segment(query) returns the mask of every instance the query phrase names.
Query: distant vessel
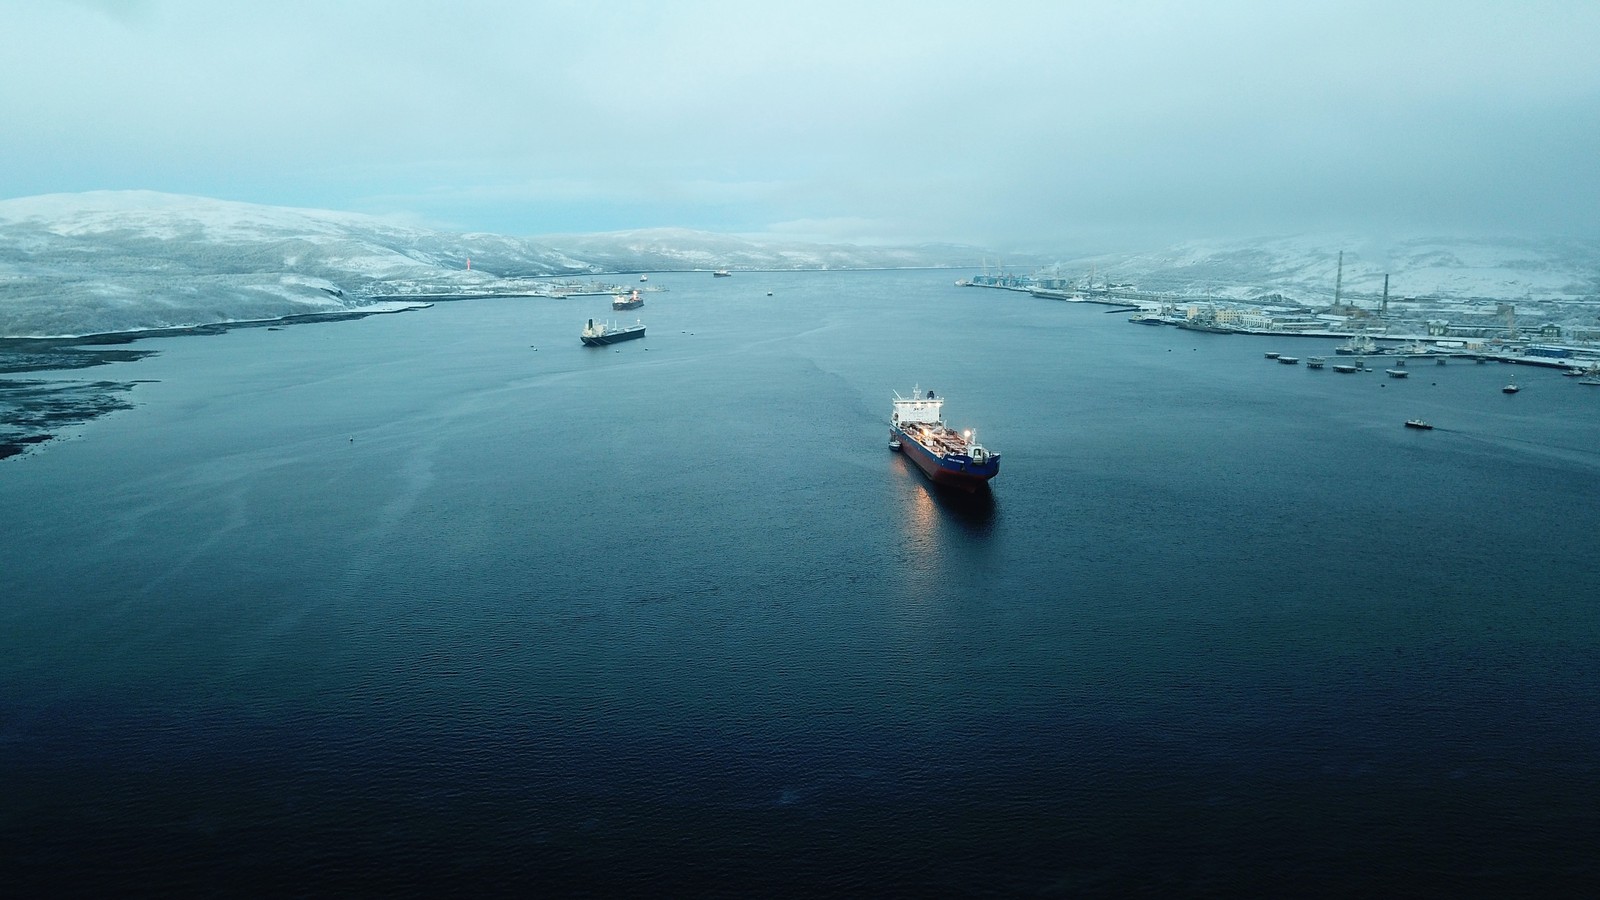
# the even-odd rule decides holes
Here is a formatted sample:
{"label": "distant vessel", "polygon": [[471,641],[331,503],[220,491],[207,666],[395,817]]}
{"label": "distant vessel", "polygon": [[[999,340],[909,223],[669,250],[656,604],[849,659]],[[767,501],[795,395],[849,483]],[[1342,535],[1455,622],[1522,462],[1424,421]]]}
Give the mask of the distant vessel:
{"label": "distant vessel", "polygon": [[726,269],[718,269],[713,272],[714,277],[731,277],[731,272]]}
{"label": "distant vessel", "polygon": [[1502,388],[1503,393],[1513,394],[1519,391],[1520,387],[1514,383],[1509,383]]}
{"label": "distant vessel", "polygon": [[641,322],[631,326],[618,327],[614,324],[597,323],[591,318],[581,334],[582,343],[589,346],[601,346],[644,337],[646,328]]}
{"label": "distant vessel", "polygon": [[635,309],[641,307],[644,302],[639,292],[636,288],[630,294],[625,296],[620,294],[613,297],[612,306],[613,310],[620,310]]}
{"label": "distant vessel", "polygon": [[1432,425],[1422,420],[1412,419],[1405,422],[1406,427],[1425,430],[1429,430],[1434,429]]}
{"label": "distant vessel", "polygon": [[1265,351],[1265,359],[1277,359],[1280,357],[1280,353],[1275,351]]}
{"label": "distant vessel", "polygon": [[1324,357],[1315,356],[1307,358],[1306,364],[1307,368],[1316,369],[1320,369],[1324,367],[1325,361]]}
{"label": "distant vessel", "polygon": [[1166,324],[1166,320],[1160,315],[1155,313],[1143,313],[1132,317],[1131,316],[1129,321],[1137,324],[1154,325],[1162,325]]}
{"label": "distant vessel", "polygon": [[945,424],[942,415],[943,400],[930,389],[924,397],[917,387],[909,398],[894,394],[889,443],[891,448],[901,450],[935,483],[971,493],[986,485],[999,472],[1000,454],[988,450],[976,441],[973,430],[958,432]]}
{"label": "distant vessel", "polygon": [[1175,323],[1178,327],[1184,329],[1211,333],[1230,334],[1237,333],[1238,329],[1226,324],[1220,323],[1211,317],[1203,316],[1198,316],[1191,319],[1178,319]]}
{"label": "distant vessel", "polygon": [[1346,343],[1335,348],[1335,352],[1340,355],[1372,355],[1378,352],[1377,344],[1371,337],[1364,335],[1353,335]]}
{"label": "distant vessel", "polygon": [[648,274],[641,274],[639,280],[641,282],[648,282]]}
{"label": "distant vessel", "polygon": [[1391,378],[1405,378],[1409,374],[1407,370],[1398,368],[1385,369],[1386,374]]}

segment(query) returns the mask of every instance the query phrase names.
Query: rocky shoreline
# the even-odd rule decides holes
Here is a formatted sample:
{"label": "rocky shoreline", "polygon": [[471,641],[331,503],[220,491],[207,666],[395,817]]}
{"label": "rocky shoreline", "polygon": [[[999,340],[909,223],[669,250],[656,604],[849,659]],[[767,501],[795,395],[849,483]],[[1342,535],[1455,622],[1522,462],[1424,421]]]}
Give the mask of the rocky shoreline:
{"label": "rocky shoreline", "polygon": [[18,378],[13,376],[31,373],[76,371],[114,363],[139,361],[160,351],[122,347],[146,338],[219,334],[237,328],[270,327],[317,322],[340,321],[425,308],[428,303],[402,306],[287,316],[282,318],[51,338],[0,338],[0,460],[19,456],[55,438],[62,430],[79,426],[108,413],[134,407],[129,395],[139,380],[47,378]]}

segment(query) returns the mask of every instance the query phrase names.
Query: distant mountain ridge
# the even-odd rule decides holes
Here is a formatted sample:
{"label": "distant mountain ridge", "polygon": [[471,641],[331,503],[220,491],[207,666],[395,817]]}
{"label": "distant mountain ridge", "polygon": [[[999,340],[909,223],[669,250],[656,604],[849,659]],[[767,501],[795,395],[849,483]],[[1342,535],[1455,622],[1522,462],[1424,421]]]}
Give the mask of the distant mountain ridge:
{"label": "distant mountain ridge", "polygon": [[730,269],[835,269],[957,267],[977,264],[986,252],[979,248],[950,244],[923,244],[911,247],[892,247],[784,242],[685,229],[661,228],[602,233],[540,236],[540,240],[562,248],[608,271],[650,271]]}
{"label": "distant mountain ridge", "polygon": [[[422,293],[508,293],[527,286],[529,276],[590,276],[605,272],[657,272],[727,268],[792,270],[954,266],[975,273],[994,252],[960,245],[890,247],[804,243],[667,228],[529,239],[436,231],[354,213],[279,207],[144,191],[98,191],[0,200],[0,336],[67,336],[190,326],[362,309],[377,297]],[[1184,296],[1325,305],[1332,300],[1340,250],[1345,251],[1341,293],[1345,299],[1379,297],[1386,272],[1392,296],[1600,303],[1600,246],[1592,241],[1517,238],[1500,241],[1414,238],[1380,241],[1353,235],[1311,235],[1242,241],[1196,241],[1155,251],[1070,258],[1045,268],[1029,260],[1011,271],[1135,283],[1142,290]]]}
{"label": "distant mountain ridge", "polygon": [[574,235],[563,250],[540,241],[489,234],[439,232],[354,213],[269,206],[146,191],[98,191],[0,200],[0,336],[63,336],[176,327],[358,309],[377,296],[411,292],[480,292],[509,289],[505,279],[627,271],[727,268],[795,269],[965,265],[982,255],[970,247],[880,248],[769,243],[700,232],[666,229],[603,235]]}
{"label": "distant mountain ridge", "polygon": [[1348,233],[1264,238],[1247,241],[1193,241],[1156,251],[1088,257],[1055,264],[1049,269],[1061,277],[1135,282],[1144,291],[1247,300],[1276,296],[1313,306],[1330,304],[1337,288],[1343,299],[1378,300],[1382,295],[1387,274],[1390,298],[1418,297],[1509,302],[1523,301],[1600,302],[1600,242],[1564,238],[1442,238],[1412,237],[1378,240]]}

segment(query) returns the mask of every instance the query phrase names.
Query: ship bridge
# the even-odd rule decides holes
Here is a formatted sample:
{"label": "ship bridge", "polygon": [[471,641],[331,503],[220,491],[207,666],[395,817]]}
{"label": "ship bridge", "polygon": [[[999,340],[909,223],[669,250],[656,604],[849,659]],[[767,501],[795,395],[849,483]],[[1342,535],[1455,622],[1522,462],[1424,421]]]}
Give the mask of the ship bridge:
{"label": "ship bridge", "polygon": [[894,410],[894,422],[899,423],[917,423],[938,424],[942,423],[942,407],[944,399],[936,396],[935,392],[930,390],[923,394],[918,387],[910,398],[902,397],[895,391],[893,402]]}

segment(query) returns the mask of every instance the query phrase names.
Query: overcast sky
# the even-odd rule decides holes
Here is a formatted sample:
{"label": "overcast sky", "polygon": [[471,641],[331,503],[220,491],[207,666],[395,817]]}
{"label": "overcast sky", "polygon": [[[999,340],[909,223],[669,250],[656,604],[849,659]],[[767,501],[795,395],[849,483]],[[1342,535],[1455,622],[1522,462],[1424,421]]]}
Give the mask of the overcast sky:
{"label": "overcast sky", "polygon": [[1600,233],[1600,2],[1380,0],[1376,2],[1142,2],[1086,0],[626,2],[332,2],[195,0],[0,0],[0,198],[99,189],[148,189],[255,202],[406,216],[423,225],[521,235],[669,226],[859,242],[950,241],[1067,253],[1184,239],[1340,229],[1369,233]]}

